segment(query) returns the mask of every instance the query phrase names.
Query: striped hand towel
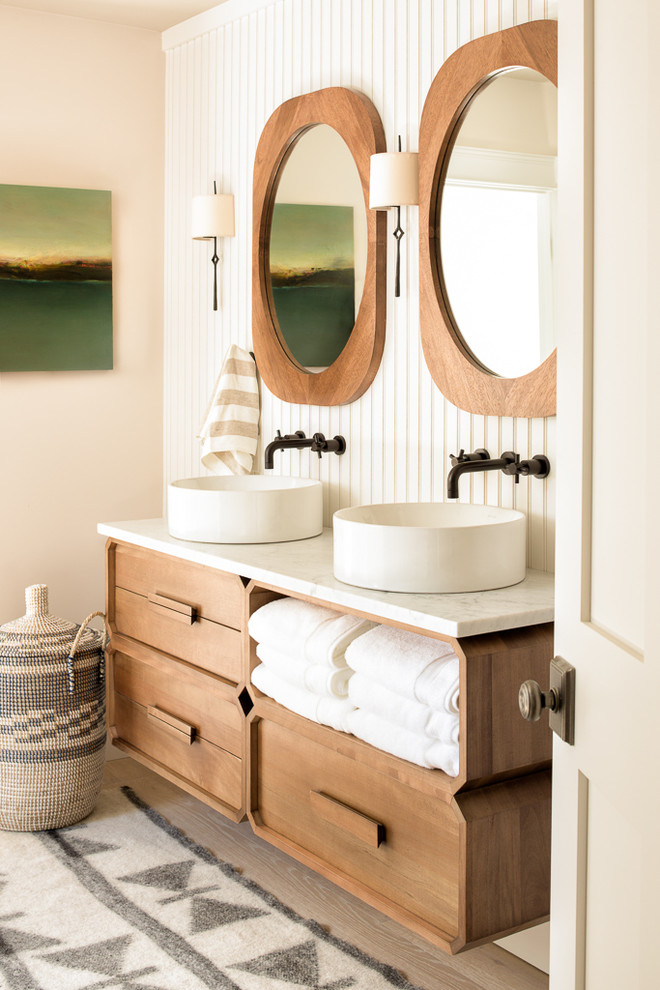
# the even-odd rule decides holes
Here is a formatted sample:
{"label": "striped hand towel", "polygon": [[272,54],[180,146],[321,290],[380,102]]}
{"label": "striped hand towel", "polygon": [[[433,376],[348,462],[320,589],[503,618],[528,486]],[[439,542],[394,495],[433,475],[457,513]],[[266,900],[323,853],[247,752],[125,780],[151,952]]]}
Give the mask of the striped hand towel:
{"label": "striped hand towel", "polygon": [[198,436],[202,441],[202,462],[213,474],[238,475],[251,473],[257,444],[260,404],[255,362],[250,353],[233,344],[227,352]]}

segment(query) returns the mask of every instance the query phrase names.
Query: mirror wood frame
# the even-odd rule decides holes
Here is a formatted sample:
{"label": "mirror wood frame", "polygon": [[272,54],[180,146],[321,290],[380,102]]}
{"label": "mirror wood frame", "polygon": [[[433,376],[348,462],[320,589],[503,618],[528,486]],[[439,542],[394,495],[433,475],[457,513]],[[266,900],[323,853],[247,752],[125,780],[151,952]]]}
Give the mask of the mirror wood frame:
{"label": "mirror wood frame", "polygon": [[476,39],[458,49],[442,66],[434,78],[423,107],[419,133],[420,275],[420,320],[422,345],[426,362],[433,380],[446,398],[461,409],[474,414],[519,417],[544,417],[556,414],[556,349],[532,372],[516,378],[497,377],[487,370],[467,347],[455,323],[444,282],[440,251],[440,225],[438,221],[443,188],[453,147],[463,118],[472,100],[487,81],[507,69],[521,67],[534,68],[557,86],[557,21],[537,20]]}
{"label": "mirror wood frame", "polygon": [[[385,336],[386,300],[386,214],[369,209],[370,156],[386,150],[384,130],[377,110],[368,98],[360,93],[340,87],[331,87],[288,100],[276,109],[264,127],[256,151],[253,181],[252,311],[254,352],[259,372],[268,389],[285,402],[318,405],[336,405],[352,402],[364,393],[373,380],[381,361]],[[278,323],[271,287],[269,245],[273,208],[279,175],[296,143],[305,131],[317,124],[327,124],[337,132],[349,148],[355,163],[363,192],[367,224],[367,254],[365,283],[354,326],[347,343],[333,364],[319,373],[310,372],[297,361],[287,346]]]}

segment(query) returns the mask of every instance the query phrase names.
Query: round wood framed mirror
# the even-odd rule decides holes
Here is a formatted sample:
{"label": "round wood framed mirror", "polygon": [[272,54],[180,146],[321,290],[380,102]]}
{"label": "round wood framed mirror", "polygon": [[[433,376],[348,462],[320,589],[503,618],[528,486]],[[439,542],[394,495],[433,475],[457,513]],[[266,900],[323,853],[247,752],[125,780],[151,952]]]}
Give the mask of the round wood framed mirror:
{"label": "round wood framed mirror", "polygon": [[[498,358],[497,348],[489,347],[489,357],[482,356],[456,315],[459,311],[453,286],[448,287],[449,258],[443,259],[443,251],[449,252],[446,230],[450,222],[450,211],[443,206],[453,154],[462,128],[492,82],[517,71],[528,87],[534,86],[532,71],[557,86],[557,24],[553,20],[534,21],[474,40],[457,50],[442,66],[429,89],[421,119],[419,141],[420,187],[420,314],[422,347],[431,376],[446,398],[465,411],[482,415],[525,417],[544,417],[556,414],[556,350],[553,344],[539,350],[539,364],[518,377],[506,377],[507,360]],[[484,320],[490,323],[492,298],[485,292]],[[482,293],[482,282],[475,277],[472,294]],[[491,257],[495,257],[499,239],[495,230]],[[514,182],[505,177],[500,188],[513,188]],[[481,185],[495,188],[499,183],[488,180]],[[501,321],[506,322],[510,315],[504,308]],[[521,155],[529,160],[542,156]],[[469,291],[470,272],[465,280]],[[466,259],[472,259],[468,246]],[[476,203],[475,214],[482,208]]]}
{"label": "round wood framed mirror", "polygon": [[[269,390],[287,403],[331,405],[353,402],[369,387],[379,367],[384,346],[386,293],[386,215],[368,209],[370,157],[386,148],[381,120],[373,104],[363,95],[344,88],[332,87],[291,99],[278,107],[267,121],[256,149],[253,182],[253,346],[260,375]],[[353,188],[329,193],[330,179],[325,155],[316,169],[307,157],[311,149],[330,147],[334,141],[341,167],[355,173],[345,183]],[[332,339],[319,348],[316,359],[313,338],[322,334]],[[318,190],[309,190],[309,178],[316,179]],[[284,196],[277,196],[280,185],[287,190]],[[328,318],[336,312],[339,325]]]}

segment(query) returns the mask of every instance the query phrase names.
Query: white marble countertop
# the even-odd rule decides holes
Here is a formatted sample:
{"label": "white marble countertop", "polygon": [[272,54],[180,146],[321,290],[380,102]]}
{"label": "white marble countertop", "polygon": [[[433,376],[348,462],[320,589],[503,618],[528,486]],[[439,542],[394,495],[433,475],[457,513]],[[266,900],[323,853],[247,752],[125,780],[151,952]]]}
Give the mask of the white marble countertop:
{"label": "white marble countertop", "polygon": [[484,592],[465,594],[419,594],[382,592],[353,587],[333,578],[332,529],[325,529],[320,536],[296,542],[265,544],[209,544],[182,541],[169,536],[165,519],[144,520],[98,524],[98,532],[108,537],[255,580],[328,603],[368,612],[385,619],[391,619],[417,627],[421,630],[456,637],[499,631],[552,621],[554,616],[554,574],[529,569],[524,581],[512,587]]}

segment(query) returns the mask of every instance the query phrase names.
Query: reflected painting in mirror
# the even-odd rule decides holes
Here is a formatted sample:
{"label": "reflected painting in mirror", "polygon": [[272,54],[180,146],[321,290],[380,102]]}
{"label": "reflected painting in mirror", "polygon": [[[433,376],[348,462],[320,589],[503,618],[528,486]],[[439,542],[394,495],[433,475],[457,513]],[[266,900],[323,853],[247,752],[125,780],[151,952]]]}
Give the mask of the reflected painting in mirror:
{"label": "reflected painting in mirror", "polygon": [[298,362],[309,370],[330,365],[339,356],[347,341],[355,321],[355,288],[353,234],[353,211],[351,207],[276,202],[273,211],[270,245],[270,270],[273,299],[280,328],[289,349]]}
{"label": "reflected painting in mirror", "polygon": [[353,329],[364,283],[366,260],[366,228],[362,187],[353,157],[344,141],[332,127],[321,124],[309,128],[300,136],[280,171],[270,230],[270,276],[273,302],[281,335],[293,358],[309,372],[319,372],[332,364],[343,350]]}

